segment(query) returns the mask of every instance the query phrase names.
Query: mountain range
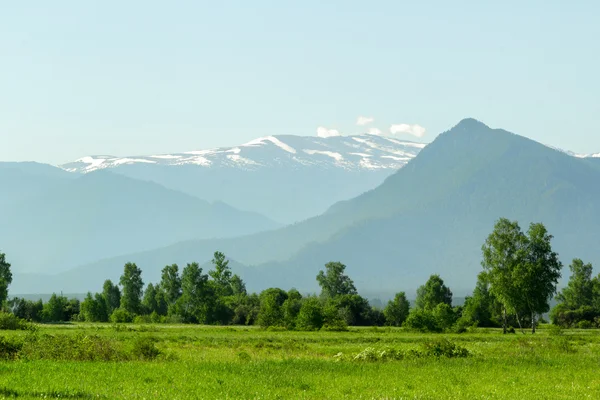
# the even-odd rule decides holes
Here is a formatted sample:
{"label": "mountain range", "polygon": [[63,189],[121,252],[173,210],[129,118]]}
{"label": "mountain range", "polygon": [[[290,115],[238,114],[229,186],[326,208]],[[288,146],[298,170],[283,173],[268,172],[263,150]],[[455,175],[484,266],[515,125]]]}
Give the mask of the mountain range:
{"label": "mountain range", "polygon": [[263,137],[236,147],[198,150],[181,153],[123,157],[103,156],[88,156],[60,166],[67,171],[77,173],[87,173],[100,170],[107,170],[133,178],[157,183],[171,189],[195,196],[209,202],[220,201],[242,210],[257,212],[281,223],[291,223],[300,221],[322,213],[335,202],[351,198],[376,187],[387,177],[410,161],[426,144],[418,143],[381,136],[365,134],[361,135],[326,138],[285,135]]}
{"label": "mountain range", "polygon": [[207,262],[215,250],[224,251],[230,258],[235,270],[246,280],[250,289],[257,290],[270,286],[293,287],[303,290],[316,290],[315,275],[330,260],[343,261],[359,289],[369,292],[392,292],[402,290],[411,293],[433,273],[440,273],[457,295],[466,294],[472,289],[479,271],[481,246],[498,218],[503,217],[518,220],[525,230],[530,222],[543,222],[555,237],[554,244],[565,265],[575,256],[591,262],[600,261],[600,202],[600,164],[597,158],[576,157],[500,129],[493,129],[474,119],[465,119],[438,137],[402,168],[387,178],[381,185],[349,200],[340,201],[318,216],[278,229],[232,238],[184,241],[160,248],[97,261],[54,276],[28,275],[14,279],[19,291],[61,290],[74,292],[98,288],[105,278],[117,279],[125,262],[134,261],[143,269],[146,281],[157,281],[162,266],[175,262],[181,265],[193,261]]}

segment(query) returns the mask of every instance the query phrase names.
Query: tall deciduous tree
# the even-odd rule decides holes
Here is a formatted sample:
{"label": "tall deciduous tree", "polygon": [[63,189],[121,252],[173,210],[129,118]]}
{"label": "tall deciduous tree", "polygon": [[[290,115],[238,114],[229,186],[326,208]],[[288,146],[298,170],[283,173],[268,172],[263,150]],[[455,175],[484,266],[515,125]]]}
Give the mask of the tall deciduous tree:
{"label": "tall deciduous tree", "polygon": [[396,326],[401,326],[407,318],[409,314],[410,306],[409,302],[406,297],[405,292],[400,292],[395,295],[394,299],[389,301],[383,312],[384,312],[385,317],[387,325]]}
{"label": "tall deciduous tree", "polygon": [[542,223],[532,223],[528,231],[527,249],[525,258],[525,262],[518,264],[516,280],[519,293],[522,297],[524,303],[529,311],[531,317],[532,333],[535,333],[537,320],[537,316],[542,314],[550,310],[549,300],[556,294],[558,281],[561,276],[562,263],[560,261],[557,253],[552,250],[551,242],[553,237]]}
{"label": "tall deciduous tree", "polygon": [[357,294],[357,291],[352,280],[346,275],[344,273],[346,266],[339,262],[330,262],[325,265],[325,271],[320,271],[318,274],[316,279],[322,290],[321,296],[327,298],[334,298],[343,295],[353,295]]}
{"label": "tall deciduous tree", "polygon": [[504,307],[503,320],[504,331],[506,331],[506,311],[515,312],[519,325],[521,325],[518,310],[525,309],[531,315],[532,333],[535,333],[537,316],[549,310],[549,301],[555,293],[562,265],[558,258],[558,254],[553,251],[551,245],[552,236],[548,232],[544,225],[539,223],[532,223],[526,235],[522,232],[519,223],[502,218],[497,222],[493,232],[487,239],[482,249],[483,253],[482,265],[490,284],[490,291]]}
{"label": "tall deciduous tree", "polygon": [[493,232],[488,237],[482,247],[483,258],[482,262],[482,266],[486,272],[487,279],[490,284],[490,293],[495,296],[502,305],[503,332],[506,333],[507,329],[507,314],[510,312],[517,312],[520,306],[520,298],[515,280],[515,272],[518,266],[523,260],[527,239],[517,222],[502,218],[496,222]]}
{"label": "tall deciduous tree", "polygon": [[226,257],[223,253],[216,251],[211,262],[212,262],[214,269],[208,272],[210,276],[213,280],[213,284],[217,293],[218,297],[225,296],[229,296],[233,294],[232,288],[231,286],[232,274],[231,270],[229,266],[229,262]]}
{"label": "tall deciduous tree", "polygon": [[184,268],[182,274],[182,293],[177,306],[179,312],[186,321],[193,322],[206,323],[211,307],[210,301],[213,297],[208,284],[208,276],[202,273],[202,269],[200,268],[198,263],[190,263]]}
{"label": "tall deciduous tree", "polygon": [[121,292],[118,286],[114,284],[111,280],[106,280],[103,285],[103,289],[102,296],[104,297],[106,304],[107,314],[110,315],[112,314],[114,310],[120,307],[121,299]]}
{"label": "tall deciduous tree", "polygon": [[140,313],[141,309],[142,294],[144,285],[142,278],[142,270],[134,263],[127,263],[124,267],[124,272],[120,279],[120,285],[122,286],[121,307],[128,312],[134,314]]}
{"label": "tall deciduous tree", "polygon": [[571,275],[567,285],[556,297],[558,301],[562,303],[567,308],[573,310],[586,306],[592,307],[593,303],[593,285],[592,274],[593,268],[591,263],[586,264],[580,259],[574,259],[570,266]]}
{"label": "tall deciduous tree", "polygon": [[8,288],[12,281],[11,264],[7,262],[5,254],[0,252],[0,304],[7,300],[8,296]]}
{"label": "tall deciduous tree", "polygon": [[173,307],[181,295],[182,291],[182,285],[181,278],[179,275],[179,268],[177,264],[173,264],[171,265],[165,266],[162,270],[160,286],[160,290],[164,291],[164,296],[169,308],[170,307]]}
{"label": "tall deciduous tree", "polygon": [[417,297],[415,303],[415,308],[423,310],[432,311],[439,304],[446,304],[451,306],[452,302],[452,292],[444,283],[443,279],[438,275],[431,275],[426,284],[418,288],[417,293]]}

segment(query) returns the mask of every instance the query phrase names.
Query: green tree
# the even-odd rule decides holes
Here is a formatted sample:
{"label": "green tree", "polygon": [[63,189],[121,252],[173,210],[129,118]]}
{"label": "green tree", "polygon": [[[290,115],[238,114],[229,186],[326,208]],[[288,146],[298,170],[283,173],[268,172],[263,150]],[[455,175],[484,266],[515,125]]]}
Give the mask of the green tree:
{"label": "green tree", "polygon": [[522,306],[522,300],[516,280],[516,270],[523,261],[526,253],[527,239],[516,221],[512,221],[502,218],[496,222],[493,232],[487,238],[482,248],[483,257],[482,264],[490,285],[489,290],[502,306],[502,320],[503,332],[507,333],[507,314],[513,312],[518,316],[518,311]]}
{"label": "green tree", "polygon": [[483,272],[478,275],[477,283],[472,295],[466,298],[462,313],[462,318],[468,326],[474,324],[481,327],[492,327],[496,326],[494,319],[495,310],[497,309],[498,303],[489,291],[489,283],[486,278],[486,274]]}
{"label": "green tree", "polygon": [[169,308],[173,307],[175,305],[182,294],[182,283],[181,278],[179,275],[179,268],[177,264],[173,264],[171,265],[165,266],[162,270],[160,286],[160,290],[164,291],[164,298]]}
{"label": "green tree", "polygon": [[122,288],[121,307],[131,314],[139,314],[141,311],[141,305],[144,283],[141,276],[143,271],[134,263],[127,263],[124,267],[124,272],[120,279],[120,284]]}
{"label": "green tree", "polygon": [[418,288],[417,293],[417,297],[415,303],[415,308],[423,310],[432,311],[439,304],[446,304],[450,306],[452,305],[452,293],[450,289],[446,287],[442,278],[438,275],[431,275],[426,284]]}
{"label": "green tree", "polygon": [[325,298],[334,298],[343,295],[353,295],[357,294],[357,291],[352,280],[346,275],[344,273],[346,266],[339,262],[330,262],[325,265],[325,271],[320,271],[317,276],[317,281],[322,290],[321,296]]}
{"label": "green tree", "polygon": [[121,292],[118,286],[113,284],[111,280],[106,280],[103,285],[103,289],[102,296],[104,297],[106,304],[107,314],[110,315],[114,312],[114,310],[120,307],[121,299]]}
{"label": "green tree", "polygon": [[282,304],[284,324],[286,328],[290,330],[295,329],[296,321],[298,315],[300,311],[302,304],[302,296],[299,291],[295,289],[291,289],[287,294],[287,298]]}
{"label": "green tree", "polygon": [[318,298],[312,296],[303,299],[296,323],[296,328],[299,330],[312,331],[321,329],[324,323],[323,306],[321,302]]}
{"label": "green tree", "polygon": [[518,223],[502,218],[496,224],[494,230],[487,239],[482,249],[483,253],[482,265],[490,283],[490,291],[503,307],[503,326],[506,333],[506,312],[514,312],[518,323],[522,327],[520,311],[525,310],[531,318],[532,333],[535,333],[537,316],[549,310],[549,301],[556,292],[556,286],[561,275],[562,265],[558,258],[558,254],[553,251],[551,245],[552,236],[548,232],[544,225],[539,223],[532,223],[526,235],[523,233]]}
{"label": "green tree", "polygon": [[66,321],[66,315],[65,311],[68,303],[68,299],[63,296],[59,296],[53,293],[50,299],[43,306],[42,317],[45,322],[59,322]]}
{"label": "green tree", "polygon": [[406,297],[405,292],[400,292],[395,295],[394,299],[389,301],[383,312],[386,320],[387,325],[394,326],[402,326],[409,314],[410,306],[409,302]]}
{"label": "green tree", "polygon": [[144,292],[142,303],[143,308],[146,314],[151,314],[155,312],[158,313],[159,309],[158,300],[157,302],[158,295],[158,291],[152,283],[149,283],[146,288]]}
{"label": "green tree", "polygon": [[208,323],[213,295],[211,289],[208,284],[208,275],[203,274],[199,264],[194,262],[186,265],[182,273],[182,294],[178,302],[177,307],[178,312],[186,322]]}
{"label": "green tree", "polygon": [[258,324],[263,327],[276,326],[284,326],[284,314],[282,306],[287,299],[288,295],[286,292],[278,288],[268,288],[260,294],[260,310],[258,316]]}
{"label": "green tree", "polygon": [[561,275],[562,264],[559,259],[557,253],[552,250],[551,242],[553,238],[548,232],[545,226],[540,223],[532,223],[527,233],[528,238],[527,242],[525,262],[517,264],[516,275],[516,285],[520,295],[529,312],[531,319],[532,334],[536,332],[537,318],[538,316],[549,311],[550,307],[549,302],[556,293],[557,289],[557,285]]}
{"label": "green tree", "polygon": [[0,304],[2,304],[7,300],[8,296],[8,288],[12,281],[11,264],[7,262],[5,254],[0,252]]}
{"label": "green tree", "polygon": [[586,264],[580,259],[574,259],[570,266],[571,275],[567,285],[555,298],[568,309],[573,310],[586,306],[592,307],[593,303],[593,285],[592,274],[593,268],[591,263]]}
{"label": "green tree", "polygon": [[219,297],[232,295],[233,291],[231,286],[232,274],[231,270],[229,267],[229,262],[223,253],[216,251],[211,262],[213,265],[214,269],[208,272],[213,281],[216,292]]}
{"label": "green tree", "polygon": [[84,300],[81,304],[81,315],[85,321],[92,322],[104,322],[108,321],[107,303],[104,298],[101,294],[97,293],[93,296],[89,291]]}

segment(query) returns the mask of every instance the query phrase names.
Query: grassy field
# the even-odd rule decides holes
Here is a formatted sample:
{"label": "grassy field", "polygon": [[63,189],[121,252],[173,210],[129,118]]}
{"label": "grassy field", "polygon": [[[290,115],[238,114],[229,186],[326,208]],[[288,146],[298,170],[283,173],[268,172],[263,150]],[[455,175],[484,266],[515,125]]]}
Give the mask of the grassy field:
{"label": "grassy field", "polygon": [[[119,326],[76,324],[60,326],[41,326],[36,333],[18,331],[0,332],[5,349],[8,343],[30,343],[13,359],[0,362],[0,398],[135,399],[478,399],[571,399],[600,398],[600,332],[591,330],[557,332],[550,329],[540,329],[537,335],[526,334],[501,335],[498,330],[483,330],[457,335],[421,334],[386,328],[352,328],[347,332],[286,332],[266,331],[255,328],[146,325]],[[424,353],[425,343],[445,338],[469,351],[468,358],[446,358]],[[356,354],[376,354],[385,349],[399,355],[393,359],[355,360]],[[112,361],[87,360],[88,352],[104,354]]]}

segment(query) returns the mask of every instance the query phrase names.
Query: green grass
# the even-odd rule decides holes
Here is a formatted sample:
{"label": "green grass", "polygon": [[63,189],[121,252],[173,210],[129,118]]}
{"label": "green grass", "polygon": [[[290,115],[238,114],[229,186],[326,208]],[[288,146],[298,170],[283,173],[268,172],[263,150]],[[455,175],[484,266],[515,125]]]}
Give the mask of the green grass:
{"label": "green grass", "polygon": [[[271,332],[253,328],[139,325],[122,326],[77,324],[58,326],[41,326],[38,333],[40,347],[66,335],[74,337],[96,336],[115,346],[122,354],[128,354],[142,338],[151,337],[160,353],[152,362],[122,358],[128,361],[59,361],[43,352],[28,358],[0,362],[0,398],[135,399],[461,399],[571,399],[600,398],[600,332],[591,330],[573,330],[557,335],[544,328],[535,335],[502,335],[498,330],[482,330],[460,335],[442,335],[411,333],[398,329],[374,328],[352,329],[348,332]],[[395,361],[353,361],[353,356],[369,347],[376,349],[392,348],[403,351],[423,348],[423,343],[443,337],[468,349],[472,356],[465,358],[410,357]],[[12,341],[25,341],[29,332],[5,332],[0,335]],[[343,352],[343,361],[336,361],[335,355]]]}

